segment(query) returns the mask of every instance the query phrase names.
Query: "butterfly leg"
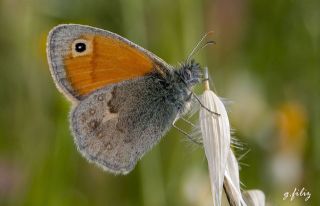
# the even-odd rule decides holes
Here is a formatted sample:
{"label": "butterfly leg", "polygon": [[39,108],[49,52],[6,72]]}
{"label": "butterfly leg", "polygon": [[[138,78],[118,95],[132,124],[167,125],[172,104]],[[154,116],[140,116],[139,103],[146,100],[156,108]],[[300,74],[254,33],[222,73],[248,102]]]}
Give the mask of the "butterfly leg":
{"label": "butterfly leg", "polygon": [[217,116],[220,116],[220,114],[211,110],[207,107],[204,105],[203,104],[199,97],[193,92],[191,91],[192,94],[199,103],[201,107],[205,109],[209,112]]}
{"label": "butterfly leg", "polygon": [[197,126],[193,124],[193,123],[186,119],[182,117],[179,118],[191,126],[195,128]]}
{"label": "butterfly leg", "polygon": [[[184,135],[191,141],[196,144],[201,145],[203,145],[201,143],[197,141],[193,138],[186,132],[175,125],[175,123],[177,119],[172,123],[172,126]],[[192,123],[187,120],[187,121],[193,125]]]}

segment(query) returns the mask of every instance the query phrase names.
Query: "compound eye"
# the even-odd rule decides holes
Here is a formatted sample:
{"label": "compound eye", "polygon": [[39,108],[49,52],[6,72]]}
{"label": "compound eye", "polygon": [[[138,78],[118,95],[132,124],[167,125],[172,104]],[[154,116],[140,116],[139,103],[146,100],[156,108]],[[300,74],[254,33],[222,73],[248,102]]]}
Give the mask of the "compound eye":
{"label": "compound eye", "polygon": [[90,54],[92,51],[92,49],[91,42],[85,39],[78,39],[74,41],[72,45],[72,53],[73,57],[82,56]]}

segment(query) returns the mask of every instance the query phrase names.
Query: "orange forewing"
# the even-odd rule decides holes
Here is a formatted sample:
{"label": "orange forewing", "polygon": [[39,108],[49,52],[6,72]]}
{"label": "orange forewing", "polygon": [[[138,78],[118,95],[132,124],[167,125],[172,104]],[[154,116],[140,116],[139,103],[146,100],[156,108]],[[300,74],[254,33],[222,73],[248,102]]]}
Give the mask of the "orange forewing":
{"label": "orange forewing", "polygon": [[144,75],[152,71],[154,62],[141,51],[117,39],[110,37],[94,35],[96,36],[85,36],[80,37],[89,41],[92,47],[90,52],[88,54],[81,56],[75,56],[71,53],[66,57],[64,61],[67,77],[73,87],[80,96],[85,95],[93,91],[109,84],[115,83]]}

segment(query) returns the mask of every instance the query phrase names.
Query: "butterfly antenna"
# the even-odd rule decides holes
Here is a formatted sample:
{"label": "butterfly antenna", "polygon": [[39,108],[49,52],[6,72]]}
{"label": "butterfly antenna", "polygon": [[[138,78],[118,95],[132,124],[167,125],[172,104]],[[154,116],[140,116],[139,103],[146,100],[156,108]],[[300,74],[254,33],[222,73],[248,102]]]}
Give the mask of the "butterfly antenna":
{"label": "butterfly antenna", "polygon": [[210,32],[205,33],[203,36],[193,49],[188,56],[186,60],[186,62],[189,62],[192,56],[193,56],[198,53],[201,49],[205,48],[207,45],[211,44],[215,44],[215,42],[213,41],[209,41],[204,44],[205,45],[200,46],[202,43],[207,37],[209,35],[213,33],[213,31],[208,31]]}

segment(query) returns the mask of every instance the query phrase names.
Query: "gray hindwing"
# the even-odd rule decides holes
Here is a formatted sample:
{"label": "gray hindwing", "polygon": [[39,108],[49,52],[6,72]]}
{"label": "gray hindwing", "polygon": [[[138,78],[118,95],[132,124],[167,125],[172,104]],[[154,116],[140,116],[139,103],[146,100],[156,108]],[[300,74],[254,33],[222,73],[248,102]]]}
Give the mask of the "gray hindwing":
{"label": "gray hindwing", "polygon": [[111,172],[125,174],[129,172],[133,169],[137,162],[153,145],[157,143],[169,128],[178,114],[179,110],[175,104],[167,100],[168,92],[156,79],[153,75],[143,77],[123,82],[118,84],[114,84],[93,92],[81,101],[73,110],[70,117],[72,130],[74,134],[76,144],[81,153],[89,160],[94,162]]}

